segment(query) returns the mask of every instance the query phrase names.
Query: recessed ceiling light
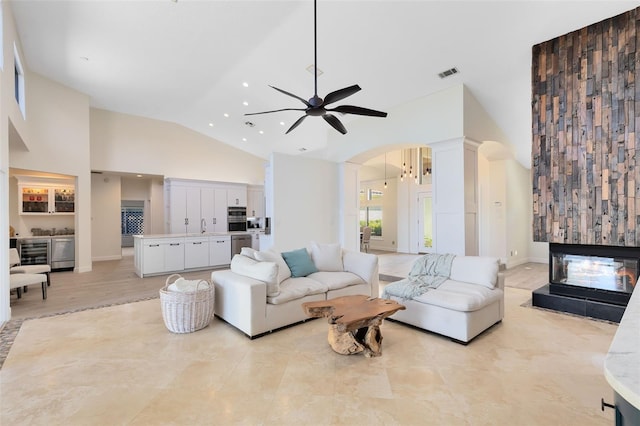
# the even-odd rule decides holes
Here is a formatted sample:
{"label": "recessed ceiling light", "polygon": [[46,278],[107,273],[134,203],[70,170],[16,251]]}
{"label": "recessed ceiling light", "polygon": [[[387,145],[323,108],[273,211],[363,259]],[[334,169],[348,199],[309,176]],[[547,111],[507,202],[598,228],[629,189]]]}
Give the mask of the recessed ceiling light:
{"label": "recessed ceiling light", "polygon": [[247,87],[250,85],[246,82],[244,82],[242,83],[243,87]]}
{"label": "recessed ceiling light", "polygon": [[300,148],[299,149],[300,152],[305,152],[307,149],[303,147],[302,147]]}
{"label": "recessed ceiling light", "polygon": [[247,141],[247,138],[242,138],[242,141],[245,142]]}
{"label": "recessed ceiling light", "polygon": [[243,104],[244,106],[248,106],[249,105],[247,101],[244,101]]}
{"label": "recessed ceiling light", "polygon": [[259,133],[260,134],[264,134],[264,131],[260,130]]}
{"label": "recessed ceiling light", "polygon": [[211,121],[209,124],[208,122],[209,127],[214,127],[214,125]]}
{"label": "recessed ceiling light", "polygon": [[285,124],[285,123],[281,121],[280,124],[282,126],[286,125]]}
{"label": "recessed ceiling light", "polygon": [[229,116],[229,114],[227,113],[225,113],[223,114],[225,118],[228,118]]}
{"label": "recessed ceiling light", "polygon": [[140,174],[135,175],[139,178],[142,178],[144,176]]}

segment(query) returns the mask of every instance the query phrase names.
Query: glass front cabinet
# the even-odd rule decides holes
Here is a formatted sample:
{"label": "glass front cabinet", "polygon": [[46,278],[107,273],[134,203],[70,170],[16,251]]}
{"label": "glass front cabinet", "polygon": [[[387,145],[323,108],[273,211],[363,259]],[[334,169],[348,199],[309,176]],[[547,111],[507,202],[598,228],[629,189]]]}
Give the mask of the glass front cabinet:
{"label": "glass front cabinet", "polygon": [[22,215],[73,215],[75,212],[75,188],[71,184],[39,182],[35,181],[22,181],[21,178],[18,186],[19,202],[19,213]]}

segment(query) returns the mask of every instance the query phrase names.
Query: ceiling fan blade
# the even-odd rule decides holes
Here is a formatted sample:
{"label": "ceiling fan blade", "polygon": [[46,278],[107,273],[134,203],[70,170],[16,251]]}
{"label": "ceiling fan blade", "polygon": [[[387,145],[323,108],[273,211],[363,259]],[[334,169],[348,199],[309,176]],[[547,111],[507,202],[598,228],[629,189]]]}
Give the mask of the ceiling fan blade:
{"label": "ceiling fan blade", "polygon": [[326,111],[332,111],[341,113],[346,114],[351,114],[367,116],[382,117],[386,117],[388,113],[379,111],[361,107],[348,105],[342,105]]}
{"label": "ceiling fan blade", "polygon": [[276,112],[287,111],[304,111],[307,109],[301,108],[283,108],[285,109],[280,109],[267,111],[251,113],[245,113],[244,115],[246,116],[264,114]]}
{"label": "ceiling fan blade", "polygon": [[343,99],[356,93],[362,89],[357,85],[353,85],[330,93],[325,96],[324,101],[324,106],[329,104]]}
{"label": "ceiling fan blade", "polygon": [[301,124],[303,120],[308,116],[306,114],[301,117],[289,128],[285,134],[287,134],[291,132],[293,130],[300,124]]}
{"label": "ceiling fan blade", "polygon": [[338,118],[333,115],[329,114],[325,114],[321,117],[323,117],[326,122],[327,122],[334,128],[338,131],[343,134],[346,134],[347,132],[346,128],[343,125],[339,120]]}
{"label": "ceiling fan blade", "polygon": [[307,107],[311,107],[312,105],[306,100],[298,96],[278,88],[270,85],[269,87],[271,87],[276,90],[282,93],[295,98],[299,100],[304,103]]}

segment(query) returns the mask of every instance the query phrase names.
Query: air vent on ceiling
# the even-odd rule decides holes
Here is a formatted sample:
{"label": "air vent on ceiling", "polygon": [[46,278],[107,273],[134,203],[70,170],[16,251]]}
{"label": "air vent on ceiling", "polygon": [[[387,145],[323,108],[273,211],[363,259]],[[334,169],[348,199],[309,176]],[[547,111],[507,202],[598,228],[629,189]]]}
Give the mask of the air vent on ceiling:
{"label": "air vent on ceiling", "polygon": [[439,73],[438,76],[442,79],[458,73],[458,72],[457,68],[454,67],[452,68]]}

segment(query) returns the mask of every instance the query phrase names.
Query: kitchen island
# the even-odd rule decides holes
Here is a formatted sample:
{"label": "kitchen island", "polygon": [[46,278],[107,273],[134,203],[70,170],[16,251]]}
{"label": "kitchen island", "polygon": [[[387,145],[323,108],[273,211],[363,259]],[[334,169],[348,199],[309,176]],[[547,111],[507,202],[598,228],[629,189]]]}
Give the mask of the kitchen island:
{"label": "kitchen island", "polygon": [[231,237],[237,235],[247,235],[247,232],[230,232],[226,233],[172,234],[134,235],[134,263],[136,274],[141,277],[199,270],[221,268],[226,267],[230,264],[232,255],[231,244]]}
{"label": "kitchen island", "polygon": [[633,292],[610,347],[604,363],[604,372],[606,380],[614,390],[614,403],[616,411],[616,425],[640,425],[640,291],[636,288]]}

